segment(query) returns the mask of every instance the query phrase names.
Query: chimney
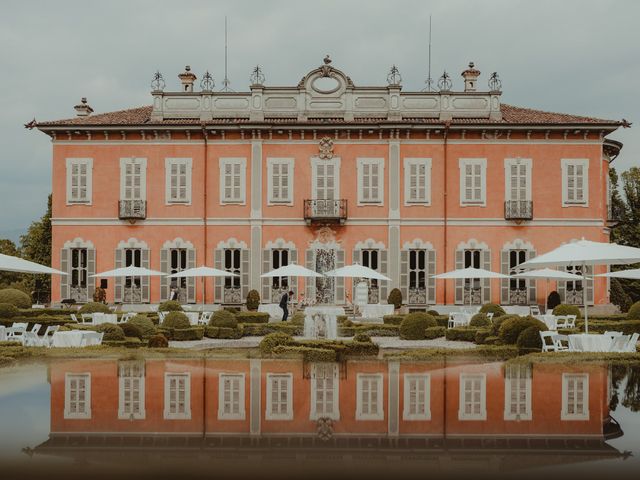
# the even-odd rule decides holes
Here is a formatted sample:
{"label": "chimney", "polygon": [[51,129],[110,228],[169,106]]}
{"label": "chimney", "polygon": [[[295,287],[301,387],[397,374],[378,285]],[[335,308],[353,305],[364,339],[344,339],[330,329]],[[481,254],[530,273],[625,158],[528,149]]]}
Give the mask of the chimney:
{"label": "chimney", "polygon": [[189,65],[187,65],[184,72],[178,75],[179,78],[182,83],[182,92],[193,92],[193,86],[196,79],[196,75],[192,73]]}
{"label": "chimney", "polygon": [[81,98],[81,103],[75,106],[74,106],[77,116],[89,116],[93,111],[93,109],[88,105],[86,96]]}
{"label": "chimney", "polygon": [[464,92],[475,92],[477,89],[477,80],[481,72],[474,68],[474,62],[470,62],[467,70],[463,71],[461,75],[464,79]]}

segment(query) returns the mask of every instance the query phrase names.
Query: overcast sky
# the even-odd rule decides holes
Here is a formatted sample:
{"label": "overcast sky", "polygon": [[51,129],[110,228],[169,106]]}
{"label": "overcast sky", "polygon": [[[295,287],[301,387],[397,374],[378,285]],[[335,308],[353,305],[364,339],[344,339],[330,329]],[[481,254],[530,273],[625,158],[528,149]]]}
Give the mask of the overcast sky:
{"label": "overcast sky", "polygon": [[96,113],[150,104],[150,79],[157,69],[163,73],[169,90],[178,88],[178,75],[188,63],[199,78],[207,68],[220,86],[224,75],[224,15],[229,17],[229,77],[234,90],[247,90],[251,68],[259,63],[264,69],[267,85],[295,85],[305,73],[319,65],[325,54],[330,54],[336,66],[350,76],[356,85],[385,85],[387,72],[393,63],[400,67],[405,91],[422,89],[426,76],[429,14],[433,16],[432,77],[437,78],[445,68],[453,76],[455,89],[462,89],[460,73],[471,59],[482,72],[481,84],[485,86],[489,73],[497,70],[503,81],[503,102],[520,106],[636,122],[634,128],[617,131],[612,137],[625,142],[623,152],[613,165],[624,171],[640,160],[640,32],[640,2],[636,0],[523,0],[445,1],[409,0],[334,0],[133,1],[35,1],[3,2],[0,20],[0,156],[3,168],[0,180],[0,238],[9,230],[22,229],[43,213],[51,183],[51,146],[47,135],[22,128],[33,117],[41,121],[74,116],[73,106],[85,95]]}

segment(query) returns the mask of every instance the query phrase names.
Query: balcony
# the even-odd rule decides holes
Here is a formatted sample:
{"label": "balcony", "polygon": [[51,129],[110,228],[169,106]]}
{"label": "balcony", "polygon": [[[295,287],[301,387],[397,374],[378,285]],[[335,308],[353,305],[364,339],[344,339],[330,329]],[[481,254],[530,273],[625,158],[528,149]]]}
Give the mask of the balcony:
{"label": "balcony", "polygon": [[307,225],[316,224],[335,224],[344,225],[347,218],[347,199],[341,199],[335,200],[331,199],[315,199],[311,200],[304,200],[304,218]]}
{"label": "balcony", "polygon": [[133,224],[136,220],[144,220],[146,217],[146,200],[119,200],[119,219],[123,220],[127,220]]}
{"label": "balcony", "polygon": [[533,202],[529,200],[509,200],[504,202],[504,216],[506,220],[514,220],[518,222],[526,220],[533,220]]}

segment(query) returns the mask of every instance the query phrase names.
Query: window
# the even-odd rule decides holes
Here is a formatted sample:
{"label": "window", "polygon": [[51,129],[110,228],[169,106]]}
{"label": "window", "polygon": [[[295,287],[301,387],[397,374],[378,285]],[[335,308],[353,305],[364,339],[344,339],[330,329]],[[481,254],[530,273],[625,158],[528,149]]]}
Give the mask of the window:
{"label": "window", "polygon": [[459,411],[458,416],[459,420],[486,420],[486,374],[460,374],[460,388]]}
{"label": "window", "polygon": [[384,420],[384,415],[382,402],[383,396],[383,388],[382,381],[383,379],[381,374],[358,374],[357,379],[357,386],[356,399],[357,403],[356,410],[356,420]]}
{"label": "window", "polygon": [[335,200],[339,199],[340,191],[340,159],[336,157],[328,160],[324,160],[317,158],[312,158],[312,191],[313,199],[322,199]]}
{"label": "window", "polygon": [[70,248],[71,260],[71,272],[70,270],[71,277],[70,286],[73,288],[87,288],[88,268],[88,252],[86,248]]}
{"label": "window", "polygon": [[589,159],[561,159],[563,189],[562,192],[563,206],[588,206],[588,173]]}
{"label": "window", "polygon": [[529,366],[525,365],[509,365],[505,367],[505,399],[504,420],[531,420],[532,416],[531,405],[531,370]]}
{"label": "window", "polygon": [[482,206],[486,206],[486,159],[465,159],[461,158],[459,161],[460,175],[460,202],[462,206],[469,205]]}
{"label": "window", "polygon": [[120,158],[120,200],[146,200],[146,158]]}
{"label": "window", "polygon": [[266,420],[289,420],[293,419],[292,395],[292,374],[267,374],[267,393]]}
{"label": "window", "polygon": [[224,282],[225,288],[232,288],[239,289],[241,286],[241,248],[226,248],[224,251],[224,260],[223,270],[236,274],[234,277],[224,277]]}
{"label": "window", "polygon": [[[374,270],[379,271],[379,267],[380,251],[377,249],[363,249],[361,252],[361,265]],[[370,279],[366,281],[369,285],[369,303],[379,303],[379,285],[377,279]]]}
{"label": "window", "polygon": [[509,158],[504,160],[505,174],[505,200],[516,202],[531,200],[531,159],[513,158]]}
{"label": "window", "polygon": [[219,395],[218,418],[221,420],[245,420],[245,378],[244,374],[220,374],[219,379]]}
{"label": "window", "polygon": [[404,377],[404,399],[403,420],[428,420],[431,418],[430,413],[430,374],[406,374]]}
{"label": "window", "polygon": [[[283,249],[275,248],[271,250],[272,269],[276,269],[289,265],[289,249]],[[284,290],[288,291],[289,285],[289,277],[272,277],[271,281],[272,283],[272,288],[277,291]]]}
{"label": "window", "polygon": [[167,204],[187,204],[191,203],[192,167],[192,158],[165,158],[165,198]]}
{"label": "window", "polygon": [[294,158],[267,158],[267,164],[268,186],[268,200],[269,204],[287,204],[291,205],[293,202]]}
{"label": "window", "polygon": [[[175,274],[187,269],[187,262],[188,252],[186,248],[169,248],[169,274]],[[187,278],[171,278],[171,284],[177,286],[181,293],[186,292],[187,286]]]}
{"label": "window", "polygon": [[380,158],[357,158],[357,176],[358,182],[357,186],[358,194],[358,204],[382,204],[384,200],[384,159]]}
{"label": "window", "polygon": [[311,376],[311,412],[310,419],[315,420],[325,417],[335,420],[339,420],[339,396],[338,392],[339,384],[339,372],[338,365],[329,363],[325,364],[319,363],[312,365]]}
{"label": "window", "polygon": [[563,374],[562,381],[562,405],[561,420],[589,420],[589,374]]}
{"label": "window", "polygon": [[143,362],[121,362],[119,365],[119,399],[118,418],[129,420],[145,418],[145,374]]}
{"label": "window", "polygon": [[91,376],[89,373],[75,374],[67,373],[65,376],[65,396],[64,419],[91,419]]}
{"label": "window", "polygon": [[66,158],[66,164],[67,186],[67,204],[73,204],[77,203],[86,204],[90,204],[92,200],[92,167],[93,159],[89,158]]}
{"label": "window", "polygon": [[191,419],[190,400],[190,373],[165,373],[164,419]]}
{"label": "window", "polygon": [[405,205],[414,205],[419,204],[426,205],[430,205],[431,201],[431,166],[432,162],[431,158],[404,158],[404,183]]}
{"label": "window", "polygon": [[244,204],[246,200],[246,158],[220,158],[219,162],[220,168],[220,203],[231,203]]}

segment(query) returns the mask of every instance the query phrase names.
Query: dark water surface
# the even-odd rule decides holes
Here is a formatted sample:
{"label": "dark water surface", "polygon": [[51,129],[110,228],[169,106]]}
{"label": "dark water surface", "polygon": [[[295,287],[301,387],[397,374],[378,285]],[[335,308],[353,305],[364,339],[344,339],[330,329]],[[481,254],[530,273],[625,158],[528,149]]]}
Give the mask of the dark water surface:
{"label": "dark water surface", "polygon": [[640,478],[640,368],[602,364],[526,364],[435,359],[426,361],[359,360],[333,364],[317,364],[281,359],[139,359],[133,360],[101,359],[65,359],[0,368],[0,478],[185,478],[193,475],[220,478],[325,478],[332,477],[367,478],[459,476],[463,478],[498,476],[565,478]]}

